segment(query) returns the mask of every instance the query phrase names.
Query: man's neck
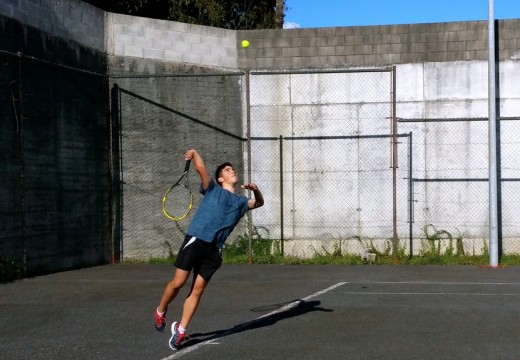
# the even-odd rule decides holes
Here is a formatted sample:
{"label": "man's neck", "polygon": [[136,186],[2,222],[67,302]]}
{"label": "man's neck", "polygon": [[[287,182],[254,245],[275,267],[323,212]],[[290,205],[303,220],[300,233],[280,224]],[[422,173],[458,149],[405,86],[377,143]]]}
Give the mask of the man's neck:
{"label": "man's neck", "polygon": [[233,193],[234,193],[235,187],[235,185],[233,184],[228,184],[224,183],[223,182],[222,187],[225,189]]}

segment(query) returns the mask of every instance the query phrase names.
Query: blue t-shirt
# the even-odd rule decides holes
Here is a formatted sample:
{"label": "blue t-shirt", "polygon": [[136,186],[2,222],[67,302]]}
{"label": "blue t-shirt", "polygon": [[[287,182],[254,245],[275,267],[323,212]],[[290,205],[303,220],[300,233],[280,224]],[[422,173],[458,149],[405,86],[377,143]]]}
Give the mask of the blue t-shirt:
{"label": "blue t-shirt", "polygon": [[247,197],[242,195],[237,195],[223,188],[217,184],[211,179],[207,189],[199,188],[200,193],[204,196],[189,226],[187,233],[200,239],[209,242],[215,241],[218,247],[222,248],[225,241],[244,214],[249,210]]}

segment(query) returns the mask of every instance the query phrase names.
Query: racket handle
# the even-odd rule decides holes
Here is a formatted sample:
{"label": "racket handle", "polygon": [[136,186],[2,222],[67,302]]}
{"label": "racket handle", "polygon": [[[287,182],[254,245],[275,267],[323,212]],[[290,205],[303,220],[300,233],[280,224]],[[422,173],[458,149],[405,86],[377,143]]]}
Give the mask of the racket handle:
{"label": "racket handle", "polygon": [[191,160],[186,160],[184,172],[188,172],[190,165]]}

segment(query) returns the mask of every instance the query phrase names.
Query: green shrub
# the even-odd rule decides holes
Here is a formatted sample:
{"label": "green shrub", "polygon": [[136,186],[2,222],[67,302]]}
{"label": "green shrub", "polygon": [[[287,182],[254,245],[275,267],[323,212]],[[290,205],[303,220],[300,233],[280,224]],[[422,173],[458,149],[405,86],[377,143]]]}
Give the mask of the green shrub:
{"label": "green shrub", "polygon": [[[252,255],[256,258],[268,258],[281,256],[280,246],[280,242],[270,239],[270,232],[266,227],[258,226],[253,226],[252,229],[253,230],[251,240],[251,249]],[[223,252],[224,259],[230,259],[234,257],[249,256],[249,233],[240,234],[233,242],[226,243]]]}

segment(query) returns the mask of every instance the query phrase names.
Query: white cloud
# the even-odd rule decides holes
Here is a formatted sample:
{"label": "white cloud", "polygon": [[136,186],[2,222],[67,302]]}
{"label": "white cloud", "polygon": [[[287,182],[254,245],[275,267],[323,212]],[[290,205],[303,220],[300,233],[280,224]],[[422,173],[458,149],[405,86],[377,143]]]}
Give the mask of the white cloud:
{"label": "white cloud", "polygon": [[300,25],[298,23],[290,22],[285,22],[283,28],[286,29],[300,28]]}

